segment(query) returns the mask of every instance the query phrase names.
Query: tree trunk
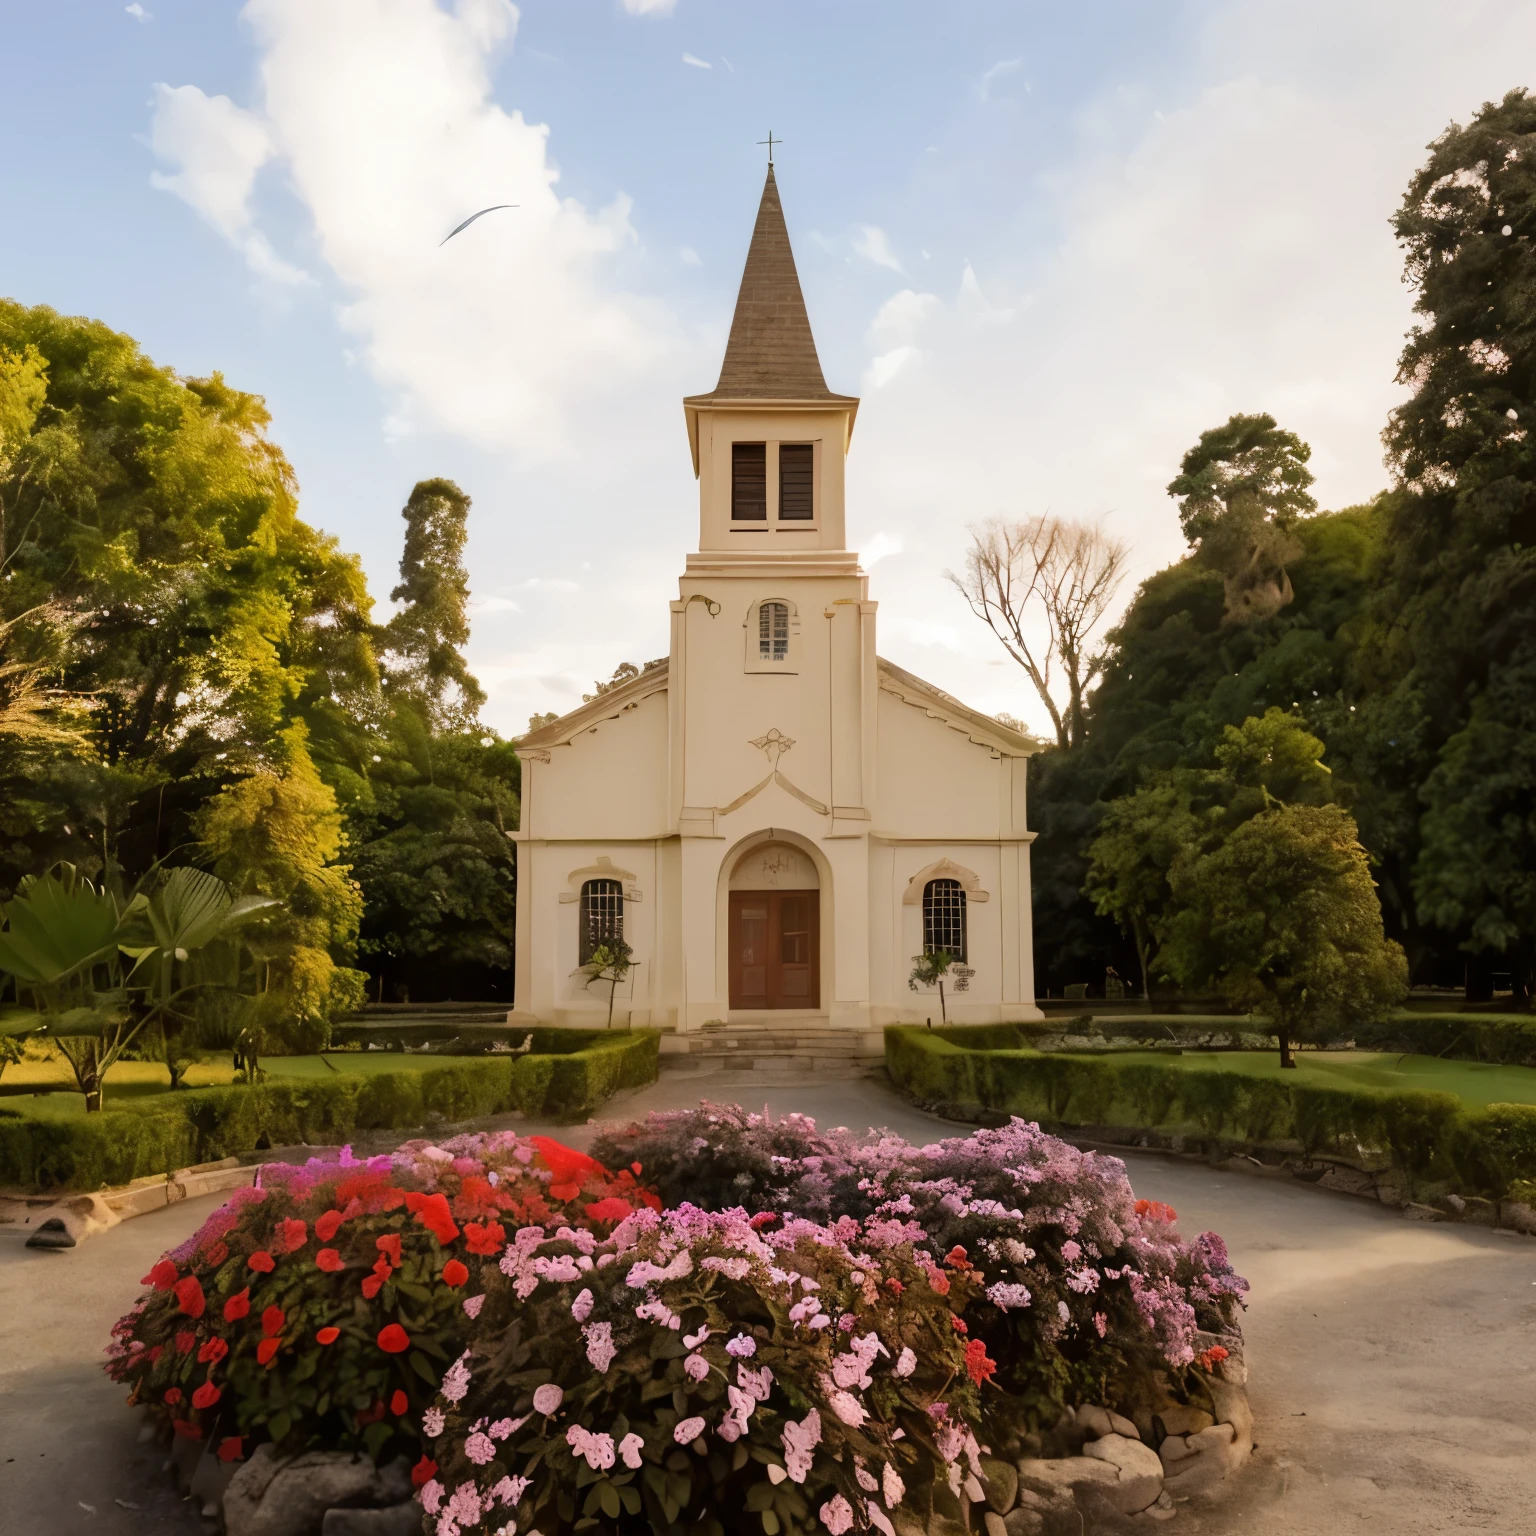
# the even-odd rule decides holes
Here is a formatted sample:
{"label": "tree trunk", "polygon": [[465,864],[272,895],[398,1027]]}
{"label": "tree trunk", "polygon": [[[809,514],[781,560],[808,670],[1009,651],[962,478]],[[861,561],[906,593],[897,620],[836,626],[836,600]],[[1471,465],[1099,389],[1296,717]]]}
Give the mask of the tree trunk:
{"label": "tree trunk", "polygon": [[1134,923],[1133,927],[1141,975],[1142,987],[1141,994],[1143,1003],[1150,1004],[1149,983],[1149,951],[1150,945],[1145,933],[1144,925],[1139,920]]}
{"label": "tree trunk", "polygon": [[943,981],[941,976],[938,984],[941,1003],[941,1022],[947,1026],[947,1010],[945,998]]}
{"label": "tree trunk", "polygon": [[1282,1069],[1295,1069],[1297,1064],[1292,1053],[1289,1028],[1286,1024],[1282,1023],[1277,1026],[1277,1031]]}

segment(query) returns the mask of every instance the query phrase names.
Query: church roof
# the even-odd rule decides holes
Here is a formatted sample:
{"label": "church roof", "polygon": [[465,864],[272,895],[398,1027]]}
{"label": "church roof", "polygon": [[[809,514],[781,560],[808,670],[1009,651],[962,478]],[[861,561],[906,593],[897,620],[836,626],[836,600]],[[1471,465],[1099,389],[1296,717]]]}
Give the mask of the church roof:
{"label": "church roof", "polygon": [[966,705],[935,685],[908,672],[883,657],[877,657],[877,676],[881,687],[906,702],[966,733],[973,741],[990,746],[1008,756],[1030,756],[1039,751],[1044,743]]}
{"label": "church roof", "polygon": [[737,401],[766,400],[820,401],[853,404],[853,397],[835,395],[826,385],[817,353],[796,269],[773,168],[770,163],[746,261],[719,381],[713,393],[689,398],[690,405]]}
{"label": "church roof", "polygon": [[616,718],[652,694],[666,689],[669,680],[670,658],[662,658],[645,666],[637,676],[607,690],[562,716],[526,733],[512,742],[517,749],[540,749],[566,744],[584,730],[593,729],[603,720]]}

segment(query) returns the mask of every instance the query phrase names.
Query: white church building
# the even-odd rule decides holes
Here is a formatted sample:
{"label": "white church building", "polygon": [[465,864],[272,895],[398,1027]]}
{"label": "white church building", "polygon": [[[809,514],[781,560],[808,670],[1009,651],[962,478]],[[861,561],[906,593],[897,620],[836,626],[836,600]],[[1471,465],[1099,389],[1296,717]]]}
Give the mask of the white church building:
{"label": "white church building", "polygon": [[687,1034],[716,1023],[873,1032],[886,1023],[939,1021],[938,993],[908,983],[916,956],[943,947],[959,958],[944,987],[951,1022],[1035,1019],[1026,771],[1035,742],[877,656],[877,605],[845,533],[845,471],[859,400],[829,391],[820,367],[770,164],[717,388],[682,402],[700,495],[699,548],[687,555],[672,614],[668,658],[517,742],[522,765],[513,1022],[602,1024],[610,990],[581,969],[598,943],[622,937],[636,964],[618,991],[615,1020]]}

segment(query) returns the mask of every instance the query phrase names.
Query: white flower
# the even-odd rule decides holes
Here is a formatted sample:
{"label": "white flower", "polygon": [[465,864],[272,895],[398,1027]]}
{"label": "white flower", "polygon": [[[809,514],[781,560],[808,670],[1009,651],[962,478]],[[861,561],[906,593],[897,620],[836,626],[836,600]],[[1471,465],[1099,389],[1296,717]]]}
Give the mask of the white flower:
{"label": "white flower", "polygon": [[917,1363],[914,1351],[909,1347],[904,1347],[893,1369],[893,1373],[900,1378],[910,1377],[913,1373]]}
{"label": "white flower", "polygon": [[887,1507],[894,1508],[901,1502],[905,1492],[905,1483],[892,1464],[888,1463],[883,1468],[882,1477],[883,1493]]}

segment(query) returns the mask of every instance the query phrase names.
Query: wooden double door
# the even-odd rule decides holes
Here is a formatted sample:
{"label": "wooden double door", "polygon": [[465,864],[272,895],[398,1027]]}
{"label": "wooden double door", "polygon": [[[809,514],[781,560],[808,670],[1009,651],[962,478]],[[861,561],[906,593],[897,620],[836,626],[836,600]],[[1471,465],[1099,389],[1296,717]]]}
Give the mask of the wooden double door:
{"label": "wooden double door", "polygon": [[729,892],[729,1006],[733,1009],[819,1009],[819,890],[778,891],[769,890]]}

